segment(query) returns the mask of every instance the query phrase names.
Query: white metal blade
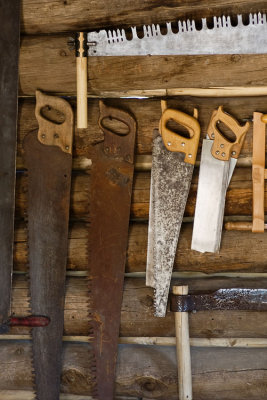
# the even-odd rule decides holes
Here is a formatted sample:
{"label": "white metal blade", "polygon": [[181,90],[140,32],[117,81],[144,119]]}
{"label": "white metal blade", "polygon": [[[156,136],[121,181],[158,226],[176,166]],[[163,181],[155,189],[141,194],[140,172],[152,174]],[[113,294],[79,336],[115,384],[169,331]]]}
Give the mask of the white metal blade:
{"label": "white metal blade", "polygon": [[191,249],[201,252],[215,252],[219,251],[220,246],[225,204],[225,198],[229,180],[230,166],[230,161],[222,161],[212,157],[211,150],[213,142],[212,140],[203,139],[199,178],[197,196],[192,239]]}
{"label": "white metal blade", "polygon": [[214,17],[213,21],[214,27],[209,30],[206,19],[202,19],[202,29],[197,31],[194,20],[180,21],[177,22],[178,33],[174,33],[170,22],[166,23],[167,34],[162,34],[159,25],[143,26],[143,38],[139,39],[136,27],[131,28],[132,39],[128,40],[124,29],[109,30],[108,32],[104,30],[88,33],[89,56],[119,56],[164,55],[184,55],[188,54],[192,55],[203,54],[261,54],[267,52],[267,29],[266,14],[249,14],[249,25],[244,25],[242,21],[242,15],[238,15],[238,26],[232,26],[230,17]]}
{"label": "white metal blade", "polygon": [[236,158],[232,158],[231,156],[230,161],[229,173],[228,182],[228,187],[231,181],[232,177],[237,161],[237,159]]}

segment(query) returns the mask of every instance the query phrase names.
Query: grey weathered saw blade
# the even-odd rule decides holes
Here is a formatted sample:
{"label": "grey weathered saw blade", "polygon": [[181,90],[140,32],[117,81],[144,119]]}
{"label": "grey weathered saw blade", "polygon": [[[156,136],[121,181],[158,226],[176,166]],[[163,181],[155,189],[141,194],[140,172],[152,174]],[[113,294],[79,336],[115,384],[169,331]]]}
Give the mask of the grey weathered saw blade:
{"label": "grey weathered saw blade", "polygon": [[19,48],[20,16],[20,1],[16,0],[10,1],[0,0],[0,20],[1,24],[0,41],[0,88],[0,180],[0,275],[0,323],[7,321],[10,314],[11,292],[11,287],[13,264],[14,220],[15,198],[15,185],[17,126],[17,114],[18,102],[17,98],[18,88],[18,70]]}
{"label": "grey weathered saw blade", "polygon": [[128,40],[124,29],[109,30],[108,32],[104,30],[97,32],[89,32],[87,37],[89,46],[88,56],[104,56],[173,55],[184,55],[188,54],[192,55],[205,54],[261,54],[267,52],[267,29],[266,14],[259,13],[249,15],[249,25],[244,25],[242,21],[242,15],[237,16],[238,22],[237,26],[232,26],[230,16],[213,17],[214,28],[208,28],[206,19],[202,19],[202,29],[197,31],[194,20],[178,21],[177,24],[178,32],[174,33],[170,22],[166,23],[167,34],[162,35],[160,25],[143,26],[143,39],[138,37],[136,27],[131,28],[132,34],[132,39]]}
{"label": "grey weathered saw blade", "polygon": [[217,159],[212,156],[211,151],[213,140],[204,139],[202,146],[201,161],[200,166],[198,187],[192,239],[191,249],[201,252],[218,252],[220,248],[225,202],[225,197],[229,182],[229,174],[231,174],[231,161],[222,161]]}
{"label": "grey weathered saw blade", "polygon": [[184,153],[169,152],[164,145],[159,133],[154,139],[153,146],[152,169],[151,173],[152,175],[153,189],[151,193],[150,214],[152,217],[150,221],[149,232],[149,247],[147,269],[147,284],[155,288],[155,315],[159,317],[164,317],[166,313],[167,302],[173,266],[179,235],[192,177],[194,166],[184,162]]}

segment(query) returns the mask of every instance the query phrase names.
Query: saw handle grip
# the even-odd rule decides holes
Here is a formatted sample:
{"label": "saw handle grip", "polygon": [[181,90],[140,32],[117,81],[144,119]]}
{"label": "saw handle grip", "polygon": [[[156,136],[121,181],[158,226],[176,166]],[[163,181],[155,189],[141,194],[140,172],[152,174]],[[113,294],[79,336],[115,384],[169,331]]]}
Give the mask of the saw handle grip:
{"label": "saw handle grip", "polygon": [[[174,152],[178,152],[185,153],[184,162],[194,165],[195,163],[198,147],[200,135],[200,124],[196,118],[178,110],[167,108],[163,112],[160,121],[159,128],[162,138],[164,144],[167,150]],[[173,120],[177,123],[185,127],[189,131],[190,138],[184,137],[170,130],[167,126],[168,120]],[[195,114],[196,116],[196,109]]]}
{"label": "saw handle grip", "polygon": [[[177,361],[178,369],[178,380],[179,400],[192,400],[192,380],[191,365],[190,342],[189,331],[188,312],[175,312],[175,320],[176,342]],[[173,295],[188,295],[188,286],[173,286]]]}
{"label": "saw handle grip", "polygon": [[[223,112],[223,106],[219,106],[218,110],[214,110],[209,124],[207,132],[210,139],[214,141],[211,152],[214,158],[221,160],[226,161],[230,159],[230,157],[234,158],[238,158],[247,132],[250,126],[248,121],[243,127],[239,123],[234,117],[227,113]],[[236,135],[236,139],[233,143],[225,137],[220,131],[217,127],[217,122],[222,122]]]}
{"label": "saw handle grip", "polygon": [[47,317],[43,316],[28,316],[26,317],[11,317],[9,320],[8,325],[11,326],[16,326],[35,327],[44,327],[49,325],[50,321],[51,320]]}
{"label": "saw handle grip", "polygon": [[86,32],[79,32],[76,37],[76,70],[77,92],[77,127],[82,129],[87,128],[87,94],[87,45]]}
{"label": "saw handle grip", "polygon": [[[100,114],[98,122],[99,126],[104,133],[107,134],[114,134],[122,136],[130,135],[134,135],[136,131],[136,122],[132,115],[125,111],[117,108],[106,106],[103,101],[100,100],[99,103]],[[115,120],[126,125],[128,129],[129,130],[125,133],[116,132],[116,131],[109,128],[103,123],[105,119]]]}

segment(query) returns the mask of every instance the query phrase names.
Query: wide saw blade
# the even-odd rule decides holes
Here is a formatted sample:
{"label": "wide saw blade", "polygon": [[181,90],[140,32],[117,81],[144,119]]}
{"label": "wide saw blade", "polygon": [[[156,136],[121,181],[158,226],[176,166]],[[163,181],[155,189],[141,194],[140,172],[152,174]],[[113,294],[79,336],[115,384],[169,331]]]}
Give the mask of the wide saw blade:
{"label": "wide saw blade", "polygon": [[163,143],[161,135],[159,133],[154,136],[153,146],[151,180],[151,195],[149,217],[149,229],[147,271],[147,279],[146,284],[155,288],[155,315],[161,317],[165,316],[172,272],[180,230],[190,187],[194,165],[184,162],[184,153],[172,152],[168,151]]}
{"label": "wide saw blade", "polygon": [[17,97],[18,87],[19,32],[20,32],[20,1],[16,0],[10,1],[0,0],[0,20],[1,24],[0,41],[0,88],[0,176],[0,265],[0,323],[6,323],[10,314],[11,292],[11,285],[13,266],[14,221],[15,199],[16,155],[17,129],[17,117],[18,101]]}
{"label": "wide saw blade", "polygon": [[[121,309],[128,234],[134,164],[134,152],[136,128],[136,124],[132,116],[121,110],[106,106],[100,101],[100,126],[104,133],[104,141],[92,146],[90,156],[92,160],[90,194],[89,263],[90,285],[92,313],[91,313],[93,333],[93,347],[96,365],[97,400],[114,399],[115,373]],[[128,126],[128,132],[125,136],[106,129],[102,122],[105,118],[118,120]]]}
{"label": "wide saw blade", "polygon": [[201,161],[200,166],[198,187],[192,239],[191,249],[201,252],[217,252],[220,248],[223,221],[224,213],[226,192],[229,184],[229,175],[232,174],[232,170],[231,159],[224,161],[216,159],[211,153],[213,142],[213,140],[204,139],[202,146]]}
{"label": "wide saw blade", "polygon": [[130,56],[159,55],[186,55],[215,54],[261,54],[267,52],[267,29],[266,14],[259,13],[257,14],[249,14],[249,23],[245,25],[242,20],[242,15],[237,16],[237,26],[233,26],[229,16],[217,17],[213,17],[213,28],[208,28],[206,18],[202,18],[202,29],[197,29],[194,20],[178,21],[176,26],[171,23],[166,23],[166,33],[162,34],[160,25],[143,26],[143,37],[139,39],[136,27],[131,28],[131,39],[127,38],[126,33],[124,29],[108,30],[110,31],[101,30],[98,32],[89,32],[87,37],[89,47],[88,56]]}
{"label": "wide saw blade", "polygon": [[[58,400],[60,392],[61,358],[64,315],[64,298],[68,240],[68,231],[72,157],[71,153],[73,128],[73,115],[70,105],[63,99],[47,96],[37,91],[36,117],[39,123],[39,131],[30,133],[25,137],[23,145],[25,156],[26,167],[28,171],[28,235],[30,278],[31,309],[33,314],[45,315],[50,318],[50,323],[47,327],[37,328],[32,330],[33,344],[33,363],[35,375],[36,396],[37,400]],[[64,114],[66,120],[61,124],[57,124],[47,120],[42,115],[41,109],[46,106]]]}

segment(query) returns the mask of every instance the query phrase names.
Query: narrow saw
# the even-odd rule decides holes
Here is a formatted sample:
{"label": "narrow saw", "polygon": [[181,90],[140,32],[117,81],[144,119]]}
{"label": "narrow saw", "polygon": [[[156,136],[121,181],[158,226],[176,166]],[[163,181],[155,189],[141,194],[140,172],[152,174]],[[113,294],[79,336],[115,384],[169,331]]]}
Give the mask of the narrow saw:
{"label": "narrow saw", "polygon": [[[189,191],[197,152],[200,135],[200,126],[197,119],[198,113],[195,108],[193,117],[178,110],[168,109],[165,101],[162,101],[162,116],[160,122],[160,134],[156,133],[153,144],[150,199],[147,258],[146,285],[154,288],[155,292],[154,307],[155,305],[155,315],[161,317],[165,316],[172,272],[179,234]],[[173,120],[187,129],[189,137],[182,136],[170,130],[167,125],[170,120]]]}
{"label": "narrow saw", "polygon": [[[250,125],[248,121],[243,127],[238,122],[233,116],[224,112],[221,105],[218,109],[213,112],[208,128],[207,135],[208,139],[203,139],[200,167],[198,187],[192,239],[191,249],[201,252],[218,252],[220,248],[226,193],[229,184],[247,132]],[[225,137],[220,129],[221,122],[235,134],[235,140],[231,141]]]}
{"label": "narrow saw", "polygon": [[[36,328],[32,331],[33,345],[33,363],[35,379],[36,400],[58,400],[60,392],[61,358],[64,315],[64,305],[65,283],[68,243],[68,230],[72,161],[73,119],[73,112],[68,102],[63,99],[46,95],[37,90],[35,114],[39,125],[39,130],[28,133],[23,142],[24,157],[28,175],[28,233],[31,309],[33,313],[48,316],[51,324],[42,328]],[[60,123],[46,118],[44,110],[48,108],[63,116],[64,121]]]}

